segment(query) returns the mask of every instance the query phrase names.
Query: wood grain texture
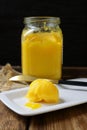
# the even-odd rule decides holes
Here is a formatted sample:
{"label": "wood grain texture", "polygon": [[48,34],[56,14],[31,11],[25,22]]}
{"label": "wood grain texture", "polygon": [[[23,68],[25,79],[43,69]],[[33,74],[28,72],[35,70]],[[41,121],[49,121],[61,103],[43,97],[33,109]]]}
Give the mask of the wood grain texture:
{"label": "wood grain texture", "polygon": [[27,126],[26,123],[27,125],[27,118],[25,118],[21,116],[18,115],[9,109],[0,101],[0,130],[26,130]]}
{"label": "wood grain texture", "polygon": [[87,77],[87,67],[63,67],[62,70],[62,78],[65,79],[76,78]]}
{"label": "wood grain texture", "polygon": [[82,104],[84,105],[81,105],[69,108],[62,110],[57,111],[44,114],[32,117],[31,120],[29,130],[86,130],[87,124],[87,104]]}

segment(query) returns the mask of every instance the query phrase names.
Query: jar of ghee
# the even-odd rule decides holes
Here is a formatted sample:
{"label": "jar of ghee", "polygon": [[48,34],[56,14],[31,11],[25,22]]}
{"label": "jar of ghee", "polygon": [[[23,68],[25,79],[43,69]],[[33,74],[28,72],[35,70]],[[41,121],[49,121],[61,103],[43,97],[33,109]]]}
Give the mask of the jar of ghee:
{"label": "jar of ghee", "polygon": [[62,59],[63,37],[61,29],[59,26],[60,24],[60,18],[58,17],[26,17],[25,19],[24,17],[24,22],[25,26],[22,32],[21,43],[21,47],[22,71],[23,75],[28,75],[33,76],[37,78],[44,78],[55,79],[59,80],[61,78],[62,68]]}

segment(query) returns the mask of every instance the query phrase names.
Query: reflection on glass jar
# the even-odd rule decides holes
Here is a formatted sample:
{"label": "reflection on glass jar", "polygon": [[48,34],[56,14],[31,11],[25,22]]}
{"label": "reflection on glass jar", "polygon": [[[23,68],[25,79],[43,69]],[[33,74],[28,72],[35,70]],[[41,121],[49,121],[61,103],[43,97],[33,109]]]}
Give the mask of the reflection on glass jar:
{"label": "reflection on glass jar", "polygon": [[38,78],[46,78],[55,79],[59,79],[61,78],[62,68],[62,55],[63,41],[63,37],[62,32],[59,26],[60,22],[60,18],[56,17],[27,17],[24,19],[25,27],[22,32],[21,44],[22,62],[22,71],[23,75],[29,75],[34,76]]}

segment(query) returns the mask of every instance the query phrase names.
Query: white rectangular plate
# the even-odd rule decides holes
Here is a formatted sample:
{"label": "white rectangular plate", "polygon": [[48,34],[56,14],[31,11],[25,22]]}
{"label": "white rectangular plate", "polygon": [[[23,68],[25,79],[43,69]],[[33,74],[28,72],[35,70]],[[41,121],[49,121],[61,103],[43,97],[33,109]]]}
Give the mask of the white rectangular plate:
{"label": "white rectangular plate", "polygon": [[0,93],[0,100],[9,108],[15,112],[20,115],[27,116],[31,116],[40,114],[49,112],[62,109],[70,107],[81,104],[86,103],[87,103],[87,91],[73,90],[65,89],[62,87],[61,87],[58,85],[60,97],[60,100],[58,104],[42,104],[42,107],[38,108],[39,109],[34,109],[34,110],[30,108],[25,107],[25,103],[27,102],[27,98],[26,100],[25,96],[29,88],[28,87],[19,89],[12,90]]}

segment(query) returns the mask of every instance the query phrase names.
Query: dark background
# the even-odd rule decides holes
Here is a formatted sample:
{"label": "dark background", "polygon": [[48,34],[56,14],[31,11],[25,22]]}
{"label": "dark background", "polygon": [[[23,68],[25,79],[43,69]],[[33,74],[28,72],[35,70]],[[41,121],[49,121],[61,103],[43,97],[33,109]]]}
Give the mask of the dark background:
{"label": "dark background", "polygon": [[32,0],[0,0],[0,65],[3,65],[7,63],[8,62],[12,64],[13,65],[21,65],[21,32],[24,26],[23,23],[23,18],[27,16],[57,16],[61,18],[61,26],[63,33],[64,38],[63,59],[63,66],[87,66],[87,32],[86,34],[87,28],[87,16],[86,12],[87,4],[86,0],[56,0],[52,1],[44,0],[43,1],[39,0],[36,1]]}

